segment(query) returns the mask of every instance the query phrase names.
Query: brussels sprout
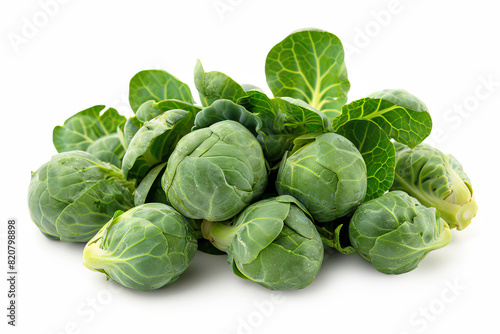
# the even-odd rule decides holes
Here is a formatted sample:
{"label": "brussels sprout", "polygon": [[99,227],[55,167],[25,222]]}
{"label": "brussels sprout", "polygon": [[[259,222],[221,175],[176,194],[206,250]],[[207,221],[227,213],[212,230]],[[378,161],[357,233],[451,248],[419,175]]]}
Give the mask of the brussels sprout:
{"label": "brussels sprout", "polygon": [[367,178],[365,162],[357,149],[349,140],[342,136],[334,133],[323,133],[325,134],[307,135],[299,137],[295,140],[295,147],[290,155],[285,154],[281,163],[276,183],[276,189],[280,195],[288,194],[298,199],[318,222],[325,222],[332,221],[349,213],[362,203],[365,197],[367,188]]}
{"label": "brussels sprout", "polygon": [[89,153],[81,151],[72,151],[54,155],[50,161],[41,166],[36,172],[32,173],[28,194],[28,205],[32,220],[46,237],[63,241],[86,242],[92,238],[117,210],[127,210],[133,207],[133,183],[126,180],[120,169],[110,164],[101,161]]}
{"label": "brussels sprout", "polygon": [[267,172],[261,147],[253,135],[242,125],[237,122],[228,120],[216,123],[207,128],[200,129],[192,132],[183,137],[178,143],[168,162],[166,171],[162,178],[162,185],[166,193],[168,202],[185,216],[196,219],[204,219],[212,221],[222,221],[233,217],[252,201],[262,194],[267,184]]}
{"label": "brussels sprout", "polygon": [[401,191],[393,191],[385,194],[380,197],[364,203],[357,208],[350,222],[349,229],[349,236],[351,243],[360,255],[371,263],[378,271],[388,274],[401,274],[415,269],[420,261],[431,251],[443,247],[451,241],[451,232],[446,222],[439,217],[439,212],[434,208],[427,208],[419,203],[416,199]]}
{"label": "brussels sprout", "polygon": [[127,287],[140,290],[153,290],[174,282],[186,269],[191,262],[197,249],[197,243],[192,229],[186,219],[171,207],[165,204],[157,203],[149,203],[135,207],[124,213],[120,211],[88,242],[83,252],[83,264],[89,269],[106,274],[106,276]]}
{"label": "brussels sprout", "polygon": [[193,111],[188,111],[180,109],[173,109],[165,112],[144,123],[142,127],[135,134],[128,146],[125,154],[123,158],[122,169],[127,178],[133,178],[139,181],[146,176],[149,170],[156,165],[167,160],[180,138],[188,133],[193,125],[195,115]]}
{"label": "brussels sprout", "polygon": [[395,142],[397,162],[395,179],[392,188],[394,190],[402,190],[416,198],[424,205],[428,207],[434,207],[439,211],[441,216],[452,229],[456,226],[457,230],[462,230],[470,224],[472,219],[477,213],[478,207],[474,197],[470,180],[463,170],[462,166],[452,155],[446,154],[426,144],[421,144],[412,149],[402,144]]}
{"label": "brussels sprout", "polygon": [[209,240],[218,248],[227,252],[229,262],[237,276],[254,281],[267,288],[279,290],[296,289],[304,288],[311,283],[321,266],[323,258],[323,244],[308,212],[297,200],[290,196],[286,195],[259,201],[249,206],[231,223],[215,222],[204,221],[202,227],[205,238]]}

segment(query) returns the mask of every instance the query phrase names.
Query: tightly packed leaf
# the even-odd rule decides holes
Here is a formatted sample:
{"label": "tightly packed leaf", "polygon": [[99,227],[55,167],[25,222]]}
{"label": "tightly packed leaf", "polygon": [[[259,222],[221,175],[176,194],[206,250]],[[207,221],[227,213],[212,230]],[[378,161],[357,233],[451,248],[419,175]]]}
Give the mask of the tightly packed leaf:
{"label": "tightly packed leaf", "polygon": [[421,144],[412,149],[400,143],[395,143],[397,157],[395,181],[391,189],[404,191],[416,198],[424,205],[428,207],[435,207],[450,227],[461,231],[468,226],[476,214],[478,207],[473,195],[473,191],[470,179],[464,171],[462,165],[451,155],[447,155],[429,145]]}
{"label": "tightly packed leaf", "polygon": [[294,31],[274,46],[265,58],[265,78],[272,96],[252,84],[240,84],[224,73],[217,71],[206,72],[200,60],[196,61],[193,80],[198,94],[192,94],[190,87],[171,73],[156,69],[141,71],[131,78],[129,86],[130,118],[120,115],[116,109],[98,105],[79,111],[53,130],[53,145],[59,153],[33,173],[28,192],[28,203],[32,220],[46,237],[63,241],[88,242],[84,251],[84,265],[127,287],[142,290],[158,289],[175,281],[190,264],[196,250],[215,255],[225,254],[231,269],[237,276],[275,290],[302,289],[310,284],[322,266],[324,247],[331,247],[346,255],[357,253],[382,273],[399,274],[413,270],[428,253],[450,243],[452,227],[462,231],[478,212],[470,181],[457,159],[423,143],[432,131],[431,114],[423,101],[403,89],[385,89],[348,102],[350,83],[341,40],[332,33],[316,29]]}
{"label": "tightly packed leaf", "polygon": [[445,221],[439,218],[439,214],[435,208],[427,208],[419,203],[416,199],[401,191],[394,191],[385,194],[378,198],[364,203],[357,208],[351,220],[349,227],[349,236],[353,246],[363,258],[371,262],[375,269],[387,274],[401,274],[415,269],[420,261],[431,251],[443,247],[451,241],[451,231]]}
{"label": "tightly packed leaf", "polygon": [[218,248],[227,252],[228,260],[237,276],[254,281],[267,288],[280,290],[295,289],[303,288],[311,283],[321,266],[323,257],[323,245],[312,219],[304,207],[293,197],[286,195],[259,201],[249,206],[231,223],[213,223],[205,221],[202,227],[206,237]]}
{"label": "tightly packed leaf", "polygon": [[119,211],[115,215],[87,244],[83,253],[83,264],[90,269],[104,274],[108,277],[127,287],[142,290],[153,290],[176,281],[192,261],[197,248],[197,243],[192,229],[185,217],[168,205],[157,203],[151,203],[138,206],[124,213]]}
{"label": "tightly packed leaf", "polygon": [[296,139],[296,146],[290,155],[285,155],[280,166],[276,184],[277,191],[281,195],[287,194],[296,198],[304,205],[317,222],[326,222],[342,217],[355,209],[365,198],[367,186],[366,167],[362,156],[353,144],[343,136],[332,133],[326,133],[321,135],[303,136]]}
{"label": "tightly packed leaf", "polygon": [[45,236],[63,241],[86,242],[92,238],[99,230],[114,214],[118,210],[128,210],[134,206],[132,194],[133,184],[125,179],[121,170],[110,164],[101,161],[89,153],[81,151],[72,151],[54,155],[50,161],[41,166],[32,176],[28,192],[28,207],[33,221]]}
{"label": "tightly packed leaf", "polygon": [[221,221],[229,219],[236,215],[252,201],[262,195],[267,183],[267,172],[261,147],[253,135],[242,124],[232,121],[221,121],[209,127],[194,131],[183,137],[179,142],[169,159],[166,171],[162,179],[162,184],[167,196],[167,201],[185,216],[195,219],[205,219],[211,221]]}

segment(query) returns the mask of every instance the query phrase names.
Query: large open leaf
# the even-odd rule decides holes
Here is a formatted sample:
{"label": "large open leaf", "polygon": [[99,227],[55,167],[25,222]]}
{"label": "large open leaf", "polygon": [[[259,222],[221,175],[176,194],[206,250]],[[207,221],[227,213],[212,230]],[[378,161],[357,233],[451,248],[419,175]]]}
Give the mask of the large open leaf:
{"label": "large open leaf", "polygon": [[376,123],[386,132],[388,136],[404,144],[413,148],[420,143],[430,134],[432,126],[432,121],[427,108],[423,102],[413,95],[404,90],[396,89],[389,89],[371,94],[369,97],[354,101],[342,108],[342,114],[333,120],[333,129],[335,130],[347,122],[356,119],[365,119],[370,120]]}
{"label": "large open leaf", "polygon": [[347,72],[344,60],[344,52],[342,44],[338,37],[328,32],[315,29],[308,29],[295,32],[273,47],[267,56],[265,69],[267,82],[271,90],[276,97],[290,97],[303,100],[313,107],[325,113],[330,120],[340,114],[341,108],[347,101],[347,94],[350,88],[350,84],[347,77]]}
{"label": "large open leaf", "polygon": [[112,108],[107,108],[103,105],[97,105],[79,112],[66,120],[62,126],[56,126],[53,131],[53,142],[56,149],[59,153],[77,150],[85,151],[91,145],[100,138],[117,133],[117,128],[126,122],[126,118],[118,113],[116,109]]}
{"label": "large open leaf", "polygon": [[138,72],[131,80],[129,87],[129,102],[134,114],[145,101],[153,100],[157,102],[169,99],[174,99],[184,101],[193,104],[194,102],[189,86],[168,72],[161,70],[146,70]]}
{"label": "large open leaf", "polygon": [[125,125],[126,118],[118,113],[116,109],[112,108],[107,109],[102,105],[97,105],[77,113],[66,120],[62,126],[56,126],[53,131],[53,142],[56,149],[59,153],[78,150],[86,151],[94,155],[103,161],[111,163],[117,167],[121,167],[121,160],[124,154],[124,148],[118,136],[117,131]]}

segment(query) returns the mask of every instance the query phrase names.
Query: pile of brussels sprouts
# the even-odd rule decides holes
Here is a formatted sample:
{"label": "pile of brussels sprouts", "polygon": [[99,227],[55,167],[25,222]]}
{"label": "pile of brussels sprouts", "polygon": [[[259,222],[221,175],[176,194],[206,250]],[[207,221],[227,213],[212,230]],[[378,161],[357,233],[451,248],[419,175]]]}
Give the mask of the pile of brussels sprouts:
{"label": "pile of brussels sprouts", "polygon": [[348,81],[342,44],[336,36],[324,31],[309,29],[294,32],[272,48],[266,59],[265,74],[273,98],[257,87],[239,84],[219,71],[206,72],[198,60],[193,74],[201,105],[196,103],[188,86],[170,73],[160,70],[148,70],[137,73],[130,81],[129,102],[134,115],[127,119],[114,109],[98,105],[75,114],[53,130],[53,141],[58,153],[31,175],[28,200],[32,220],[46,237],[62,241],[85,242],[83,265],[127,287],[142,290],[156,289],[176,281],[190,264],[197,250],[212,254],[225,254],[233,274],[271,289],[300,289],[310,284],[321,268],[326,246],[345,254],[356,253],[384,274],[400,274],[413,270],[428,253],[449,244],[452,234],[450,229],[463,230],[478,212],[470,181],[457,159],[421,142],[431,133],[432,123],[426,104],[406,91],[397,89],[380,91],[347,104]]}

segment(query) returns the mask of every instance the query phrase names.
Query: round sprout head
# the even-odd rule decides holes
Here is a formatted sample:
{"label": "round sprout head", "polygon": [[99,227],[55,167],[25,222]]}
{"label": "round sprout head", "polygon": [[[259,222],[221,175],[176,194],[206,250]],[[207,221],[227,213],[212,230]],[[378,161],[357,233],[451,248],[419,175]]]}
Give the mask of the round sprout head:
{"label": "round sprout head", "polygon": [[194,232],[186,219],[174,209],[166,204],[154,203],[148,203],[136,207],[124,213],[119,211],[85,247],[83,255],[83,264],[91,270],[107,274],[106,276],[127,287],[140,290],[153,290],[174,282],[186,269],[191,262],[197,249],[197,244]]}
{"label": "round sprout head", "polygon": [[99,230],[114,214],[118,210],[127,210],[133,207],[133,198],[131,194],[134,188],[133,183],[126,180],[120,169],[97,158],[89,153],[81,151],[72,151],[54,155],[51,160],[43,165],[32,175],[28,193],[28,205],[32,220],[44,235],[50,238],[63,241],[86,242],[92,238]]}
{"label": "round sprout head", "polygon": [[276,183],[277,192],[281,195],[290,195],[298,199],[318,222],[328,222],[343,216],[353,211],[365,198],[367,186],[366,166],[361,155],[354,145],[347,139],[340,135],[332,133],[327,133],[316,136],[305,137],[303,142],[295,140],[298,147],[289,156],[285,155],[281,163]]}
{"label": "round sprout head", "polygon": [[247,207],[241,214],[237,216],[232,224],[224,223],[204,222],[202,228],[207,239],[211,240],[214,245],[228,254],[228,260],[237,276],[254,281],[267,288],[279,290],[296,289],[304,288],[311,283],[321,266],[323,258],[323,244],[310,216],[302,205],[297,200],[290,196],[280,196],[259,201]]}
{"label": "round sprout head", "polygon": [[352,244],[359,254],[365,259],[371,262],[376,269],[386,274],[401,274],[415,269],[420,261],[431,251],[443,247],[451,241],[451,232],[445,221],[439,218],[439,214],[435,208],[427,208],[419,203],[416,199],[401,191],[393,191],[362,204],[356,210],[349,224],[349,237]]}
{"label": "round sprout head", "polygon": [[253,200],[262,194],[267,184],[267,172],[261,146],[249,130],[239,123],[234,121],[221,121],[209,127],[194,131],[183,137],[178,143],[168,162],[167,167],[162,179],[162,184],[167,196],[167,200],[185,216],[196,219],[205,219],[211,221],[221,221],[231,218],[239,212]]}
{"label": "round sprout head", "polygon": [[395,180],[392,189],[404,191],[416,198],[424,205],[428,207],[434,207],[439,211],[441,216],[452,229],[456,226],[457,230],[462,230],[468,226],[477,213],[478,207],[473,195],[471,181],[465,173],[462,166],[453,156],[445,154],[438,150],[426,144],[421,144],[412,149],[400,143],[395,143],[397,156]]}

